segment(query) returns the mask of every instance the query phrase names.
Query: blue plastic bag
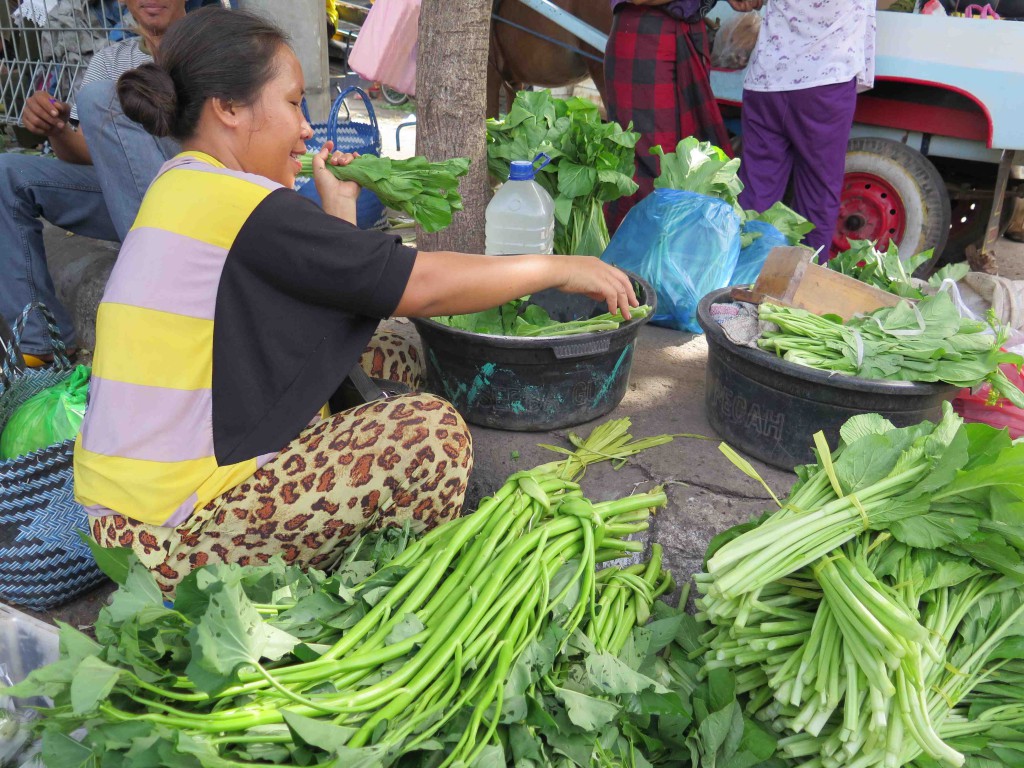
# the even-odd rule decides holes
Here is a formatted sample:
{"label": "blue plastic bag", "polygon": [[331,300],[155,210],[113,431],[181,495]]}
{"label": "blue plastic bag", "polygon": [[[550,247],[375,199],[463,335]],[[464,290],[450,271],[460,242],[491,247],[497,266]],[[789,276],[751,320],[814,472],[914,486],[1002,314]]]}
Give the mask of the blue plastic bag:
{"label": "blue plastic bag", "polygon": [[789,245],[788,239],[772,225],[762,221],[753,220],[745,223],[742,232],[755,232],[761,235],[748,246],[741,248],[737,262],[729,284],[734,285],[747,285],[755,282],[762,268],[770,250],[775,247]]}
{"label": "blue plastic bag", "polygon": [[723,200],[688,191],[669,189],[656,189],[628,213],[602,256],[602,260],[640,275],[656,289],[658,304],[652,323],[680,330],[702,333],[696,318],[697,303],[710,291],[729,285],[740,251],[740,222],[732,206]]}

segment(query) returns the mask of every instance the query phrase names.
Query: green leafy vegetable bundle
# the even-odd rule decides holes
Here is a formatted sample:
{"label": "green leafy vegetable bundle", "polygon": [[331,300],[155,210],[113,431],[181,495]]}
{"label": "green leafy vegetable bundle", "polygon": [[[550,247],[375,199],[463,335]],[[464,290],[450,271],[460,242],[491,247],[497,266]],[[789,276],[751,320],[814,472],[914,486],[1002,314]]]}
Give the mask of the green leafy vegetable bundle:
{"label": "green leafy vegetable bundle", "polygon": [[[34,727],[43,732],[43,756],[50,768],[87,765],[228,768],[264,765],[315,766],[498,766],[687,765],[752,764],[772,754],[776,740],[740,713],[731,675],[717,676],[702,686],[686,654],[694,642],[684,615],[655,601],[674,586],[656,547],[649,563],[597,570],[597,565],[643,549],[628,537],[647,529],[650,510],[666,503],[661,490],[603,503],[590,502],[574,480],[593,462],[626,457],[672,439],[671,435],[633,441],[627,419],[601,424],[586,441],[571,435],[575,448],[563,460],[515,474],[474,513],[445,524],[414,540],[396,531],[358,544],[330,578],[274,562],[266,567],[212,566],[199,569],[183,581],[170,609],[148,571],[136,562],[119,574],[122,584],[96,625],[97,643],[68,626],[61,627],[62,658],[6,693],[51,696],[55,704]],[[69,736],[83,725],[86,732],[80,744]]]}
{"label": "green leafy vegetable bundle", "polygon": [[553,98],[548,90],[518,93],[507,115],[501,120],[487,120],[488,166],[492,175],[503,181],[508,178],[511,160],[531,160],[539,151],[551,156],[551,163],[538,172],[536,181],[550,193],[555,203],[554,253],[600,256],[608,245],[609,236],[603,212],[603,204],[634,193],[638,188],[632,178],[634,173],[634,148],[639,136],[628,127],[624,129],[616,123],[602,122],[598,108],[592,102],[578,98],[563,100]]}
{"label": "green leafy vegetable bundle", "polygon": [[747,701],[747,711],[780,733],[779,752],[803,768],[935,768],[966,765],[976,768],[1024,765],[1024,452],[1024,444],[1013,445],[1006,433],[982,424],[963,424],[947,404],[941,421],[899,429],[877,414],[854,417],[842,427],[840,445],[832,452],[821,433],[816,434],[817,463],[798,468],[799,479],[779,509],[713,540],[703,574],[698,576],[700,617],[713,625],[704,637],[706,671],[731,671]]}
{"label": "green leafy vegetable bundle", "polygon": [[774,227],[787,239],[790,245],[797,245],[803,240],[804,236],[814,229],[814,225],[802,216],[781,202],[777,202],[768,209],[760,213],[750,210],[744,212],[745,222],[756,221],[764,222]]}
{"label": "green leafy vegetable bundle", "polygon": [[[722,149],[707,142],[700,141],[694,137],[687,137],[680,141],[673,152],[666,153],[661,146],[652,147],[651,152],[660,158],[660,173],[654,184],[655,188],[665,188],[689,191],[724,200],[733,206],[742,223],[761,221],[773,226],[794,246],[815,226],[781,202],[777,202],[764,212],[744,211],[737,200],[744,187],[737,174],[742,160],[738,158],[729,158]],[[744,248],[761,236],[758,232],[743,232],[741,243]]]}
{"label": "green leafy vegetable bundle", "polygon": [[652,147],[651,152],[660,158],[660,173],[654,183],[655,188],[666,188],[690,191],[724,200],[734,207],[738,215],[742,216],[743,212],[737,200],[744,187],[738,176],[740,158],[729,158],[723,150],[709,142],[703,142],[693,137],[687,137],[680,141],[674,150],[667,153],[659,146]]}
{"label": "green leafy vegetable bundle", "polygon": [[[870,240],[852,240],[847,250],[831,259],[826,265],[831,269],[891,293],[908,298],[919,299],[926,295],[912,280],[913,272],[932,258],[934,250],[930,249],[904,260],[899,255],[897,246],[892,241],[884,253],[877,250]],[[946,265],[929,278],[928,283],[937,289],[945,279],[960,280],[969,270],[969,266],[964,263]]]}
{"label": "green leafy vegetable bundle", "polygon": [[[431,319],[447,326],[475,333],[503,336],[540,337],[576,335],[617,329],[625,320],[620,311],[600,314],[594,317],[563,322],[554,321],[542,306],[528,303],[528,296],[486,311],[462,315],[439,316]],[[633,319],[646,318],[652,309],[648,304],[629,309]]]}
{"label": "green leafy vegetable bundle", "polygon": [[845,322],[834,316],[819,316],[804,310],[763,303],[759,309],[759,320],[776,324],[779,330],[766,330],[758,342],[760,347],[778,354],[790,362],[864,378],[927,382],[943,382],[962,387],[972,387],[986,381],[1000,394],[1019,407],[1024,407],[1024,397],[999,369],[1001,363],[1021,364],[1021,357],[999,350],[1005,336],[992,334],[986,324],[962,318],[948,293],[941,292],[934,296],[926,296],[916,303],[901,301],[896,307],[880,309]]}
{"label": "green leafy vegetable bundle", "polygon": [[[427,232],[436,232],[450,225],[454,211],[462,210],[462,199],[458,191],[459,179],[468,172],[469,159],[456,158],[440,162],[431,162],[419,156],[401,160],[377,157],[373,155],[361,155],[345,166],[327,165],[328,169],[339,179],[356,182],[363,188],[374,192],[386,206],[406,212]],[[302,170],[300,175],[312,176],[312,155],[308,154],[302,157]]]}

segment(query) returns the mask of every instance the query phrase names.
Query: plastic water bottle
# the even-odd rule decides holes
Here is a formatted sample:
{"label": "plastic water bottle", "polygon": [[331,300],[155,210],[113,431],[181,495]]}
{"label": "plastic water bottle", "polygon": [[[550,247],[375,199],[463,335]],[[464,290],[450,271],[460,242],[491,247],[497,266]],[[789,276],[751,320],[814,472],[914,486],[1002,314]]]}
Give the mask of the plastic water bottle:
{"label": "plastic water bottle", "polygon": [[[534,180],[536,172],[551,160],[547,155],[540,154],[532,161],[512,161],[509,179],[497,192],[488,205],[485,214],[485,254],[493,255],[535,253],[548,254],[553,253],[554,219],[554,203],[549,193]],[[534,165],[541,157],[545,161],[539,166]]]}

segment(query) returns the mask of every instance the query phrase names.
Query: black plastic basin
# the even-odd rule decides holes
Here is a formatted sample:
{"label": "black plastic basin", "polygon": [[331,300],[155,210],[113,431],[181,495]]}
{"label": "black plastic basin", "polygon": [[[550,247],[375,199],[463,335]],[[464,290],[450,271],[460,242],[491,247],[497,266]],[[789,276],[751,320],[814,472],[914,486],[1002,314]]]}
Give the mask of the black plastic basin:
{"label": "black plastic basin", "polygon": [[785,469],[813,461],[813,433],[823,431],[831,447],[835,447],[842,424],[853,415],[875,412],[882,415],[898,426],[909,426],[925,420],[937,420],[941,415],[941,404],[955,395],[959,388],[945,384],[874,380],[826,372],[789,362],[772,353],[733,344],[710,314],[710,305],[731,301],[729,287],[705,295],[698,307],[698,322],[705,331],[708,344],[706,383],[706,408],[710,424],[724,440],[736,448],[771,465]]}
{"label": "black plastic basin", "polygon": [[[609,413],[625,395],[639,331],[647,319],[632,319],[613,331],[579,335],[536,338],[492,336],[455,329],[428,319],[413,319],[423,344],[430,390],[450,401],[470,424],[515,431],[543,431],[579,424]],[[585,297],[551,290],[533,294],[530,302],[540,305],[559,322],[596,316],[606,311],[605,306]],[[646,282],[631,273],[640,303],[656,304],[655,293]]]}

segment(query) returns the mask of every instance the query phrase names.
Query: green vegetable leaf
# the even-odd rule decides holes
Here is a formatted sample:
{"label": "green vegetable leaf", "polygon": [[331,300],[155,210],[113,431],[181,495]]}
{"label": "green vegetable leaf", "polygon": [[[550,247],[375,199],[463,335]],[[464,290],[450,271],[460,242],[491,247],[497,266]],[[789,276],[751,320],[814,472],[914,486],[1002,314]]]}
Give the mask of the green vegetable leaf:
{"label": "green vegetable leaf", "polygon": [[584,197],[593,193],[597,178],[597,172],[592,168],[567,161],[563,161],[558,168],[558,190],[561,196],[568,198]]}
{"label": "green vegetable leaf", "polygon": [[137,614],[144,609],[153,609],[153,616],[169,611],[163,605],[164,597],[151,571],[133,555],[129,561],[129,569],[122,583],[122,587],[115,592],[109,605],[105,609],[108,620],[118,624]]}
{"label": "green vegetable leaf", "polygon": [[569,225],[572,218],[574,207],[574,198],[562,197],[555,198],[555,206],[554,210],[557,224],[560,224],[563,228]]}
{"label": "green vegetable leaf", "polygon": [[121,547],[111,548],[100,546],[87,532],[79,530],[77,535],[89,548],[100,570],[117,584],[124,584],[127,577],[133,552],[130,547]]}
{"label": "green vegetable leaf", "polygon": [[541,636],[530,641],[511,669],[506,679],[501,716],[502,723],[512,723],[521,721],[527,714],[529,704],[527,691],[543,677],[549,673],[565,637],[565,631],[556,625],[549,625]]}
{"label": "green vegetable leaf", "polygon": [[602,201],[612,201],[624,197],[628,197],[637,191],[638,186],[629,175],[615,170],[598,170],[597,177],[598,188],[597,197]]}
{"label": "green vegetable leaf", "polygon": [[844,449],[834,465],[836,473],[845,495],[851,494],[870,486],[889,475],[904,450],[904,446],[891,437],[895,431],[882,434],[868,434],[857,439]]}
{"label": "green vegetable leaf", "polygon": [[895,429],[894,425],[887,419],[876,413],[855,415],[846,421],[840,429],[840,436],[844,445],[851,445],[862,437],[874,434],[885,434]]}
{"label": "green vegetable leaf", "polygon": [[94,712],[99,703],[107,697],[121,675],[121,670],[102,661],[97,656],[89,656],[79,665],[71,682],[70,691],[70,697],[73,711],[77,716]]}
{"label": "green vegetable leaf", "polygon": [[701,753],[708,764],[714,764],[716,754],[722,751],[728,754],[733,754],[741,742],[744,730],[744,721],[738,701],[732,700],[721,709],[709,713],[700,723],[697,730],[697,735]]}
{"label": "green vegetable leaf", "polygon": [[978,528],[978,521],[969,517],[935,513],[922,515],[900,520],[894,520],[888,524],[888,529],[896,539],[910,546],[925,549],[935,549],[970,537]]}
{"label": "green vegetable leaf", "polygon": [[798,245],[803,239],[805,235],[814,229],[814,225],[805,218],[781,202],[777,202],[764,212],[745,211],[746,221],[754,220],[762,221],[773,226],[788,240],[791,245]]}
{"label": "green vegetable leaf", "polygon": [[1016,444],[1002,450],[993,462],[966,469],[958,474],[955,480],[941,490],[940,497],[946,497],[960,495],[977,489],[999,485],[1005,488],[1014,488],[1024,493],[1024,444]]}
{"label": "green vegetable leaf", "polygon": [[395,644],[419,634],[425,630],[425,626],[421,620],[413,613],[405,613],[399,622],[394,626],[385,639],[385,643],[389,645]]}
{"label": "green vegetable leaf", "polygon": [[102,651],[102,646],[77,629],[63,622],[58,621],[59,633],[59,645],[62,658],[66,658],[73,662],[80,662],[91,656],[98,656]]}
{"label": "green vegetable leaf", "polygon": [[932,287],[936,288],[940,287],[945,280],[949,279],[958,282],[964,278],[970,271],[970,266],[965,262],[956,262],[958,263],[948,264],[939,269],[929,277],[928,282]]}
{"label": "green vegetable leaf", "polygon": [[65,734],[50,730],[44,731],[42,746],[42,756],[45,766],[59,766],[63,768],[99,768],[99,756],[94,754],[92,750]]}
{"label": "green vegetable leaf", "polygon": [[298,743],[318,748],[331,753],[335,753],[346,745],[358,729],[336,725],[328,721],[310,718],[288,710],[282,710],[281,715]]}
{"label": "green vegetable leaf", "polygon": [[309,639],[317,637],[322,631],[323,625],[352,610],[352,606],[344,604],[325,591],[317,591],[300,599],[295,606],[284,611],[277,616],[270,619],[270,623],[277,628],[301,639]]}
{"label": "green vegetable leaf", "polygon": [[613,702],[600,699],[570,689],[555,687],[555,695],[565,705],[568,716],[571,722],[578,727],[588,731],[594,731],[599,730],[613,720],[619,711],[619,706]]}
{"label": "green vegetable leaf", "polygon": [[472,768],[505,768],[506,764],[505,753],[501,746],[492,744],[485,747],[471,764]]}
{"label": "green vegetable leaf", "polygon": [[298,643],[298,639],[262,621],[256,609],[237,584],[225,584],[212,594],[203,620],[189,631],[188,638],[194,653],[185,672],[198,689],[209,693],[219,690],[233,681],[236,670],[244,664],[258,666],[261,659],[277,659],[289,651]]}
{"label": "green vegetable leaf", "polygon": [[596,690],[606,695],[635,694],[650,688],[659,693],[667,693],[668,689],[654,680],[631,669],[617,658],[606,653],[597,653],[585,657],[585,667],[589,678]]}

